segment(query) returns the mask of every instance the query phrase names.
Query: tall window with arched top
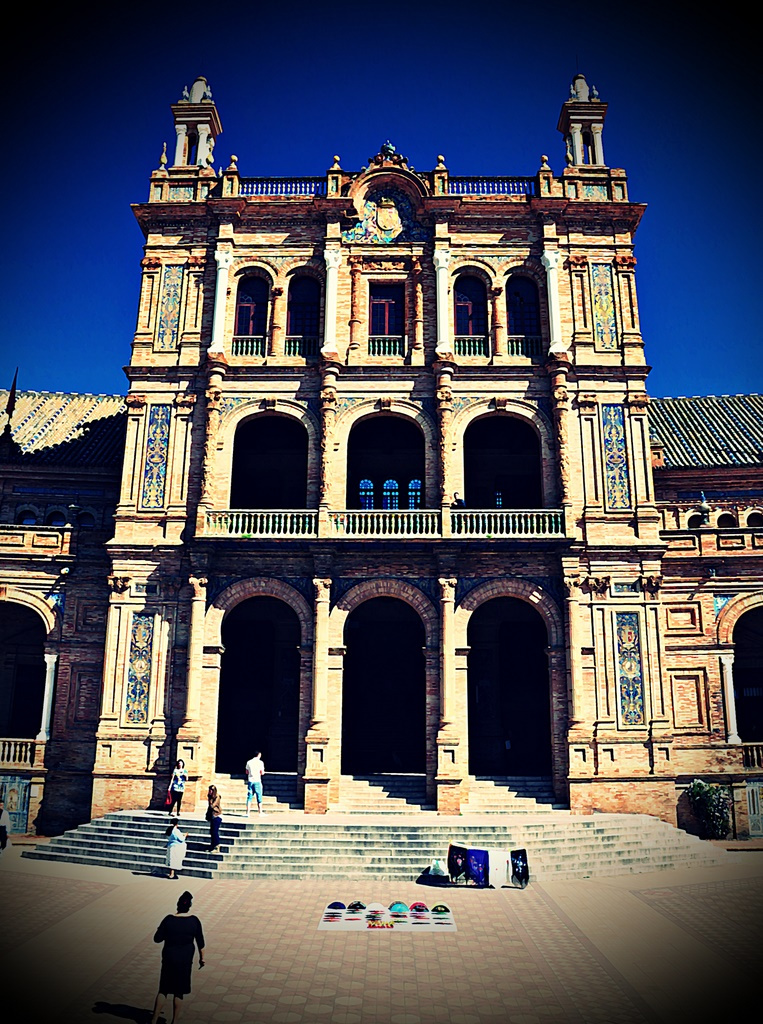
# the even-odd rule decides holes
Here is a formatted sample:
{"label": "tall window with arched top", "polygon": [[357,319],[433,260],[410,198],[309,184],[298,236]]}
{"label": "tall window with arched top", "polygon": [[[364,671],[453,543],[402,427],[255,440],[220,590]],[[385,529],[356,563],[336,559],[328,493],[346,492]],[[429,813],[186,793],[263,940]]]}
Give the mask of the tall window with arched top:
{"label": "tall window with arched top", "polygon": [[321,289],[318,280],[303,274],[292,279],[289,285],[287,316],[287,341],[286,348],[287,354],[300,355],[316,354],[319,346]]}
{"label": "tall window with arched top", "polygon": [[239,282],[237,298],[235,335],[240,337],[265,336],[267,329],[267,320],[269,289],[267,281],[260,277],[245,277]]}
{"label": "tall window with arched top", "polygon": [[422,483],[421,479],[413,479],[409,481],[408,488],[408,505],[409,509],[417,509],[421,507]]}
{"label": "tall window with arched top", "polygon": [[374,485],[372,480],[365,478],[360,481],[359,490],[360,508],[364,510],[372,510],[374,507]]}
{"label": "tall window with arched top", "polygon": [[455,335],[460,336],[483,336],[487,334],[487,299],[485,283],[476,276],[463,274],[457,278],[454,291],[455,311]]}
{"label": "tall window with arched top", "polygon": [[397,510],[399,507],[399,491],[398,482],[393,479],[388,479],[384,481],[383,490],[383,510]]}
{"label": "tall window with arched top", "polygon": [[506,287],[508,322],[508,333],[513,336],[532,336],[539,337],[541,333],[540,320],[540,308],[538,291],[534,281],[527,277],[517,274],[510,277]]}

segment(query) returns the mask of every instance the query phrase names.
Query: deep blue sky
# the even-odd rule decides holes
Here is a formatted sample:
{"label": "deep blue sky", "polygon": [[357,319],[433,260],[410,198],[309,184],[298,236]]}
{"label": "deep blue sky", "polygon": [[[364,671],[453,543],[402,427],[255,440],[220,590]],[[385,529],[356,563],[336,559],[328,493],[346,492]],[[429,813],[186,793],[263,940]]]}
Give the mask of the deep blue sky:
{"label": "deep blue sky", "polygon": [[171,155],[174,135],[170,106],[199,73],[208,77],[225,128],[217,147],[218,163],[237,153],[242,175],[323,173],[338,152],[346,169],[360,168],[388,137],[419,170],[430,169],[441,152],[453,174],[534,174],[545,152],[557,174],[564,168],[564,146],[555,124],[578,66],[610,105],[603,141],[608,164],[628,170],[631,199],[649,204],[637,236],[637,279],[652,395],[740,393],[763,390],[761,358],[761,133],[755,112],[762,85],[750,25],[720,24],[718,11],[703,21],[698,5],[634,3],[626,16],[615,5],[566,3],[456,4],[410,3],[286,3],[148,5],[143,3],[110,7],[106,22],[75,7],[34,20],[15,40],[16,63],[6,74],[3,162],[6,235],[2,248],[4,296],[0,386],[8,386],[18,363],[21,389],[122,393],[135,319],[142,237],[128,205],[147,197],[148,176],[166,139]]}

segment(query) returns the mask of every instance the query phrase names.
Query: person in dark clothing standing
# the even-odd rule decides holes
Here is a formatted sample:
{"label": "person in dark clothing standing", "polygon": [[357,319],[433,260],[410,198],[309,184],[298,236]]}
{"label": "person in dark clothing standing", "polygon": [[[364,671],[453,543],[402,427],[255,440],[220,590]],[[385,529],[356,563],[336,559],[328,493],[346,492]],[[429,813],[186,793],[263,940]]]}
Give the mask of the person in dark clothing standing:
{"label": "person in dark clothing standing", "polygon": [[157,1024],[168,993],[173,993],[173,1014],[171,1024],[177,1024],[180,1018],[184,996],[191,992],[191,977],[194,955],[194,943],[199,950],[199,968],[204,966],[205,943],[201,923],[197,917],[189,914],[193,898],[191,892],[185,891],[177,901],[177,914],[166,916],[160,924],[154,936],[155,943],[164,942],[159,988],[154,1005],[152,1024]]}
{"label": "person in dark clothing standing", "polygon": [[185,784],[188,779],[188,774],[185,768],[184,760],[177,760],[170,782],[168,792],[171,801],[168,812],[171,816],[175,809],[180,815]]}
{"label": "person in dark clothing standing", "polygon": [[218,848],[220,841],[220,827],[222,823],[221,798],[215,785],[210,785],[208,792],[208,806],[206,814],[206,819],[209,823],[210,827],[210,851],[214,851]]}

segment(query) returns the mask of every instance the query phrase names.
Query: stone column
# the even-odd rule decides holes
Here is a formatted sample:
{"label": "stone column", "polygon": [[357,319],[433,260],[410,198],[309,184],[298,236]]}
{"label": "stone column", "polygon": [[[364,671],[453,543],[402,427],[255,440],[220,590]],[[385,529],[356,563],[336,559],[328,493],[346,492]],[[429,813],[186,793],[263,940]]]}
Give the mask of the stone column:
{"label": "stone column", "polygon": [[351,305],[349,350],[350,358],[360,349],[363,320],[361,300],[362,300],[362,258],[354,255],[350,260],[351,290]]}
{"label": "stone column", "polygon": [[572,143],[573,157],[573,163],[576,165],[582,165],[584,162],[583,156],[582,135],[582,127],[580,123],[570,123],[570,134]]}
{"label": "stone column", "polygon": [[453,398],[451,385],[452,381],[453,366],[449,364],[439,366],[438,385],[436,394],[439,424],[439,458],[441,521],[442,537],[449,537],[451,533],[450,505],[451,501],[451,470],[450,463],[451,441],[451,426],[453,415]]}
{"label": "stone column", "polygon": [[228,272],[234,260],[233,252],[217,249],[215,253],[215,259],[217,266],[213,317],[212,340],[208,352],[212,354],[220,354],[224,352],[225,325],[228,290]]}
{"label": "stone column", "polygon": [[452,724],[454,711],[455,683],[454,603],[457,579],[452,577],[438,579],[441,589],[441,677],[440,700],[440,717],[441,729]]}
{"label": "stone column", "polygon": [[556,250],[545,250],[541,258],[543,265],[546,270],[550,336],[549,355],[567,351],[567,346],[563,344],[558,283],[558,268],[561,256],[560,252]]}
{"label": "stone column", "polygon": [[569,398],[567,386],[567,377],[570,367],[566,360],[560,360],[548,366],[550,371],[554,421],[556,430],[560,475],[562,493],[561,497],[566,519],[570,516],[572,502],[570,492],[570,468],[569,449],[570,443],[568,423],[569,415]]}
{"label": "stone column", "polygon": [[603,150],[602,134],[603,128],[603,124],[592,124],[591,129],[593,144],[593,163],[597,165],[604,166],[605,164]]}
{"label": "stone column", "polygon": [[727,735],[726,740],[729,744],[739,745],[742,741],[738,733],[733,678],[733,671],[734,653],[729,653],[720,656],[724,701],[726,716]]}
{"label": "stone column", "polygon": [[330,503],[331,459],[332,459],[334,426],[336,418],[337,396],[336,382],[339,368],[334,364],[329,364],[322,370],[322,388],[320,393],[321,409],[321,418],[319,500],[319,536],[324,536],[328,528],[328,514]]}
{"label": "stone column", "polygon": [[453,347],[449,326],[449,284],[448,269],[450,262],[450,251],[446,249],[436,249],[433,255],[436,277],[436,315],[437,337],[436,352],[438,356],[452,355]]}
{"label": "stone column", "polygon": [[45,653],[46,674],[40,730],[36,737],[36,741],[45,742],[49,741],[56,671],[58,653]]}
{"label": "stone column", "polygon": [[268,355],[278,357],[284,355],[284,323],[286,311],[286,296],[284,287],[276,286],[271,289],[271,318],[270,341],[268,348]]}
{"label": "stone column", "polygon": [[412,266],[413,300],[413,340],[411,352],[411,365],[423,365],[424,357],[424,334],[422,265],[419,259],[414,259]]}
{"label": "stone column", "polygon": [[491,302],[491,311],[493,342],[493,361],[502,361],[506,355],[506,326],[502,313],[501,304],[505,294],[505,289],[498,287],[494,287],[489,290],[489,295]]}
{"label": "stone column", "polygon": [[213,484],[213,470],[218,431],[220,422],[222,395],[220,386],[223,378],[219,368],[215,367],[210,376],[210,384],[205,393],[206,405],[205,437],[203,455],[201,492],[198,509],[196,529],[197,535],[201,535],[205,532],[206,524],[206,514],[213,506],[214,489]]}
{"label": "stone column", "polygon": [[202,123],[198,125],[198,138],[196,163],[198,166],[207,167],[207,158],[209,151],[209,134],[210,130],[208,125]]}
{"label": "stone column", "polygon": [[328,670],[330,591],[332,580],[328,578],[313,578],[315,589],[315,604],[313,672],[312,715],[310,730],[315,730],[319,726],[325,726],[328,708]]}
{"label": "stone column", "polygon": [[186,124],[175,124],[176,136],[176,145],[174,161],[174,166],[181,166],[185,164],[186,160],[187,128]]}
{"label": "stone column", "polygon": [[342,261],[342,252],[338,249],[325,249],[324,256],[326,267],[324,334],[324,343],[320,353],[326,358],[337,358],[337,313],[338,291],[338,269]]}
{"label": "stone column", "polygon": [[198,728],[200,716],[201,692],[201,683],[203,668],[204,632],[205,622],[207,577],[190,575],[189,582],[192,590],[187,661],[187,693],[186,706],[183,724],[183,730]]}

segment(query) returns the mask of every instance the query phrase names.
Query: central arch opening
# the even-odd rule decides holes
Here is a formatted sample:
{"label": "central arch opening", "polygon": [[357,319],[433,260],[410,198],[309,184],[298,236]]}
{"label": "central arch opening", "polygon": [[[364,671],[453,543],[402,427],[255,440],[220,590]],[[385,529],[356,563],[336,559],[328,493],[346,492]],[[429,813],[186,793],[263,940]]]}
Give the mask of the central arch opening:
{"label": "central arch opening", "polygon": [[475,775],[502,776],[541,776],[551,774],[551,739],[548,659],[546,653],[548,642],[546,626],[538,612],[525,602],[512,597],[500,597],[486,602],[474,611],[468,624],[468,699],[469,771]]}
{"label": "central arch opening", "polygon": [[487,416],[469,423],[464,436],[465,499],[469,507],[486,509],[497,508],[518,509],[543,507],[540,443],[537,434],[528,423],[510,416]]}
{"label": "central arch opening", "polygon": [[733,636],[735,651],[733,674],[738,731],[742,742],[763,742],[763,606],[746,611],[739,619],[734,627]]}
{"label": "central arch opening", "polygon": [[308,440],[307,432],[301,422],[288,416],[265,415],[255,417],[241,424],[236,431],[233,454],[230,505],[231,509],[301,509],[306,508],[307,482]]}
{"label": "central arch opening", "polygon": [[411,421],[392,415],[376,415],[363,420],[352,427],[348,444],[347,509],[414,509],[426,505],[424,437],[418,426]]}
{"label": "central arch opening", "polygon": [[297,615],[284,601],[268,596],[255,596],[236,606],[225,618],[222,625],[222,643],[225,649],[222,657],[219,695],[216,770],[223,773],[240,774],[249,758],[259,749],[269,772],[296,772],[299,744],[298,723],[300,656],[300,625]]}
{"label": "central arch opening", "polygon": [[0,735],[15,738],[34,738],[40,730],[46,672],[44,653],[46,630],[41,617],[34,611],[21,605],[4,601],[0,608]]}
{"label": "central arch opening", "polygon": [[345,644],[342,725],[342,770],[343,774],[424,773],[426,748],[425,731],[425,633],[423,624],[417,612],[402,600],[390,597],[379,597],[368,600],[350,613],[345,624]]}

